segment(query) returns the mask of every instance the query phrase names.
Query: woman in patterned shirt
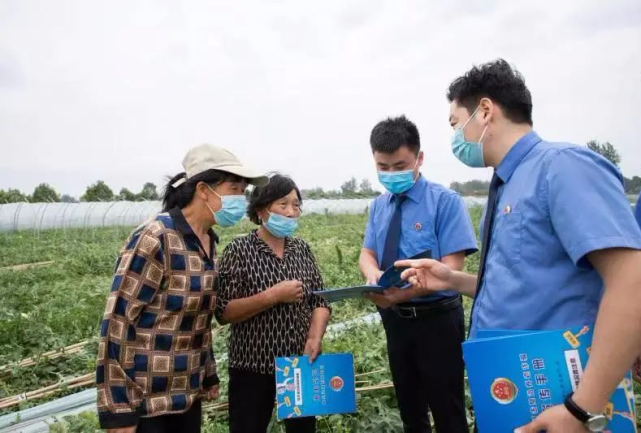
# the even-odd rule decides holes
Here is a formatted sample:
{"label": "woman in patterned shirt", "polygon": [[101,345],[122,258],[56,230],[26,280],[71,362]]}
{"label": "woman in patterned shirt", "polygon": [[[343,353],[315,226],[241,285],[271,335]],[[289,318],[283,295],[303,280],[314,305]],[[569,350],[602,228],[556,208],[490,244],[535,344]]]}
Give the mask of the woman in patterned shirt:
{"label": "woman in patterned shirt", "polygon": [[[295,183],[286,176],[274,175],[267,186],[253,189],[248,209],[248,217],[260,227],[244,237],[234,240],[226,248],[221,259],[217,291],[216,316],[220,323],[232,323],[229,341],[229,402],[230,432],[235,433],[254,433],[266,431],[272,416],[275,398],[274,362],[276,357],[307,354],[312,362],[321,352],[321,343],[330,315],[330,308],[326,301],[311,292],[323,288],[320,272],[309,246],[302,240],[291,236],[297,226],[297,220],[301,213],[301,195]],[[285,421],[286,432],[315,432],[315,417],[289,419]]]}
{"label": "woman in patterned shirt", "polygon": [[165,193],[163,212],[134,231],[121,251],[101,328],[96,377],[100,426],[111,433],[176,432],[199,432],[201,423],[201,399],[217,398],[219,382],[212,348],[210,327],[215,305],[214,281],[216,277],[215,260],[216,235],[211,228],[214,224],[225,227],[237,223],[245,213],[246,205],[244,192],[248,182],[263,186],[269,180],[243,166],[234,155],[224,149],[209,145],[201,145],[190,150],[182,162],[186,171],[171,179]]}

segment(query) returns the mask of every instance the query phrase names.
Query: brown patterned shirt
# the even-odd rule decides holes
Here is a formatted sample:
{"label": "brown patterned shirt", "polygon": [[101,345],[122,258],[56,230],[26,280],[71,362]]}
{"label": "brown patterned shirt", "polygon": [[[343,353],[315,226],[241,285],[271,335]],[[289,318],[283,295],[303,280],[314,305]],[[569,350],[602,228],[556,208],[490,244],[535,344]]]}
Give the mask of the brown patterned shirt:
{"label": "brown patterned shirt", "polygon": [[312,311],[317,308],[330,308],[328,302],[311,292],[323,289],[323,281],[320,272],[310,248],[305,241],[292,237],[285,238],[285,247],[283,259],[275,255],[271,248],[254,231],[246,236],[234,240],[225,249],[220,261],[219,274],[216,284],[217,295],[216,318],[221,321],[225,309],[231,300],[253,296],[283,281],[296,280],[303,282],[304,297],[301,303],[279,304],[245,321],[232,324],[228,342],[229,352],[229,367],[267,374],[274,374],[274,357],[297,355],[302,354],[311,322]]}
{"label": "brown patterned shirt", "polygon": [[137,425],[139,417],[186,412],[199,397],[203,390],[210,388],[219,382],[212,347],[210,327],[216,300],[213,289],[216,272],[214,262],[215,244],[219,238],[210,230],[211,248],[208,254],[178,208],[168,213],[164,213],[134,231],[127,241],[117,261],[115,274],[101,328],[96,377],[99,419],[102,428],[117,428]]}

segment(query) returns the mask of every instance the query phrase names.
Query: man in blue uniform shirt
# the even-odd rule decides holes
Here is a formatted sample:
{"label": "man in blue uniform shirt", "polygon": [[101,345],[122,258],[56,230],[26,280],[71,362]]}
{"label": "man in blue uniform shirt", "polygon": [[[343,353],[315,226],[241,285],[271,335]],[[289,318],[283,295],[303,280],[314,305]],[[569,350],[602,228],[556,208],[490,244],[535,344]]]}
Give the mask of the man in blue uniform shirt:
{"label": "man in blue uniform shirt", "polygon": [[[454,192],[438,184],[429,181],[420,174],[423,157],[418,130],[412,122],[403,116],[385,120],[376,125],[371,134],[370,142],[380,181],[389,192],[380,196],[372,203],[360,260],[360,267],[368,283],[375,284],[384,270],[397,260],[430,250],[432,257],[457,270],[462,269],[465,255],[476,251],[476,239],[467,210],[459,196]],[[378,305],[387,337],[388,356],[401,416],[406,432],[431,432],[428,409],[432,411],[437,431],[453,433],[468,432],[464,395],[464,367],[462,359],[461,343],[464,338],[464,318],[460,295],[456,292],[444,291],[411,299],[402,304],[391,306],[383,296],[371,295],[371,299]]]}
{"label": "man in blue uniform shirt", "polygon": [[454,130],[451,150],[467,166],[494,168],[482,233],[482,249],[479,275],[469,275],[432,260],[397,262],[414,267],[403,274],[415,285],[407,294],[392,290],[386,296],[390,303],[435,290],[453,289],[475,299],[471,322],[471,338],[483,328],[526,329],[556,329],[596,323],[590,361],[576,391],[564,404],[546,410],[531,424],[519,430],[525,432],[579,432],[597,428],[609,397],[637,356],[641,324],[641,233],[624,192],[621,174],[610,162],[585,147],[545,141],[532,128],[532,99],[522,76],[502,59],[473,68],[449,87],[450,123]]}

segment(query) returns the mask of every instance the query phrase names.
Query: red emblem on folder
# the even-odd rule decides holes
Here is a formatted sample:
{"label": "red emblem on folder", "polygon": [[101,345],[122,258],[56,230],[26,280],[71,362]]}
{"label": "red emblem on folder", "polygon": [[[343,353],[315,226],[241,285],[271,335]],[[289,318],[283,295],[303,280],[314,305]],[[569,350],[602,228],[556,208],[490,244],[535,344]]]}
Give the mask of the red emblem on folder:
{"label": "red emblem on folder", "polygon": [[335,376],[330,379],[330,386],[333,390],[338,392],[339,391],[343,388],[344,384],[344,382],[342,378],[338,376]]}
{"label": "red emblem on folder", "polygon": [[506,378],[498,378],[491,384],[491,392],[492,396],[498,403],[506,405],[514,401],[518,393],[518,389],[513,382]]}

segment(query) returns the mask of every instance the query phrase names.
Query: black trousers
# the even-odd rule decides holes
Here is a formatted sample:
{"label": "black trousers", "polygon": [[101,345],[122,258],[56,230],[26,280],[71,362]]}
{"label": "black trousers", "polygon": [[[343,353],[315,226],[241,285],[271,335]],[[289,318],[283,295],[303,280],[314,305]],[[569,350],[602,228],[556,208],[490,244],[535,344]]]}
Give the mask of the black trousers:
{"label": "black trousers", "polygon": [[202,415],[202,403],[199,399],[191,407],[188,411],[180,414],[174,414],[162,415],[154,417],[145,418],[141,418],[135,433],[173,433],[177,432],[188,433],[200,433],[201,429]]}
{"label": "black trousers", "polygon": [[[274,374],[264,374],[229,368],[229,424],[231,433],[259,433],[266,432],[274,410],[276,391]],[[315,433],[316,421],[315,417],[292,418],[284,421],[286,433]]]}
{"label": "black trousers", "polygon": [[431,409],[437,432],[442,433],[468,433],[465,405],[464,386],[464,365],[461,345],[464,339],[464,315],[463,306],[426,317],[403,319],[390,309],[380,311],[387,338],[388,358],[405,433],[431,433],[429,411]]}

